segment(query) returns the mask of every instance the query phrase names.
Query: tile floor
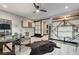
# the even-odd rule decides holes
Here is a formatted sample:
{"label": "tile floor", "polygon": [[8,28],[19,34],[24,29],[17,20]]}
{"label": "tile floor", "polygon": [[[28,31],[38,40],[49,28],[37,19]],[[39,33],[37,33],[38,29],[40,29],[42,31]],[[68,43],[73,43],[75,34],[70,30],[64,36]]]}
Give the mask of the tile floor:
{"label": "tile floor", "polygon": [[79,55],[79,45],[77,48],[77,45],[73,44],[65,43],[56,41],[52,41],[58,44],[56,45],[62,48],[60,49],[55,48],[53,52],[44,54],[47,55]]}
{"label": "tile floor", "polygon": [[[62,48],[60,49],[55,48],[54,51],[53,51],[50,53],[43,54],[46,55],[79,55],[79,45],[78,47],[75,45],[69,43],[65,43],[58,41],[53,40],[53,43],[54,41],[57,45],[58,46]],[[22,46],[21,49],[22,47],[21,52],[19,52],[19,48],[20,47],[16,46],[17,50],[16,48],[16,54],[19,55],[29,55],[31,51],[31,48],[30,47]],[[48,40],[48,36],[46,34],[44,37],[40,38],[36,37],[32,37],[31,39],[31,43],[33,43],[35,41]]]}

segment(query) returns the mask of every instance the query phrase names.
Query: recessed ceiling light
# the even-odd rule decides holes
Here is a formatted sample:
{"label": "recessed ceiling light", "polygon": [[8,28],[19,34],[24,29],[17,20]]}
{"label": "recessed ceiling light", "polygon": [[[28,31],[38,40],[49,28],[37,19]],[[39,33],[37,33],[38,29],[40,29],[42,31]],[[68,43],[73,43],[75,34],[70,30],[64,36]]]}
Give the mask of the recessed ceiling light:
{"label": "recessed ceiling light", "polygon": [[65,5],[65,9],[68,9],[70,7],[66,6]]}
{"label": "recessed ceiling light", "polygon": [[7,8],[9,6],[5,5],[2,5],[3,8]]}

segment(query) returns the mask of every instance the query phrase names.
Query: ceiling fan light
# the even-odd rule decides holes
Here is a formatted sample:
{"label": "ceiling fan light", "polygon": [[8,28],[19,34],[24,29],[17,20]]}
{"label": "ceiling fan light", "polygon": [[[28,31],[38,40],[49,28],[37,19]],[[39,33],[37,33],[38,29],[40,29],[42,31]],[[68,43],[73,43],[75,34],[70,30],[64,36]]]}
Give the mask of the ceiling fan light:
{"label": "ceiling fan light", "polygon": [[39,10],[36,10],[36,12],[39,12]]}

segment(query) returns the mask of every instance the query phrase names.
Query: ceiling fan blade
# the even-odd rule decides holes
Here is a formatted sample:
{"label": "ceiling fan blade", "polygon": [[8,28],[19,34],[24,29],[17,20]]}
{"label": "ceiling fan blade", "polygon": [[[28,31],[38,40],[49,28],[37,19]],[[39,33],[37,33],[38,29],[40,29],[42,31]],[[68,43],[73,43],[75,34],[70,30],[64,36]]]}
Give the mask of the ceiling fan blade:
{"label": "ceiling fan blade", "polygon": [[39,9],[39,5],[38,7],[35,3],[33,3],[35,8],[38,9]]}
{"label": "ceiling fan blade", "polygon": [[39,10],[43,12],[47,12],[47,10]]}
{"label": "ceiling fan blade", "polygon": [[35,3],[33,3],[34,6],[37,10],[37,7]]}

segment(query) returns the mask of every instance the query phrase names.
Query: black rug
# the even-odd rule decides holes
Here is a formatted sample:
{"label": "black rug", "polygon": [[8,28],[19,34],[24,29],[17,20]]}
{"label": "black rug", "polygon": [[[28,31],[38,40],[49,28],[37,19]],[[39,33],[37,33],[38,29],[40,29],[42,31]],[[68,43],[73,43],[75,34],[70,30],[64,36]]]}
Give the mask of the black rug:
{"label": "black rug", "polygon": [[30,45],[32,50],[31,51],[30,55],[40,55],[50,52],[52,52],[56,46],[56,48],[61,48],[57,46],[56,43],[49,41],[37,41],[39,42],[35,42]]}

